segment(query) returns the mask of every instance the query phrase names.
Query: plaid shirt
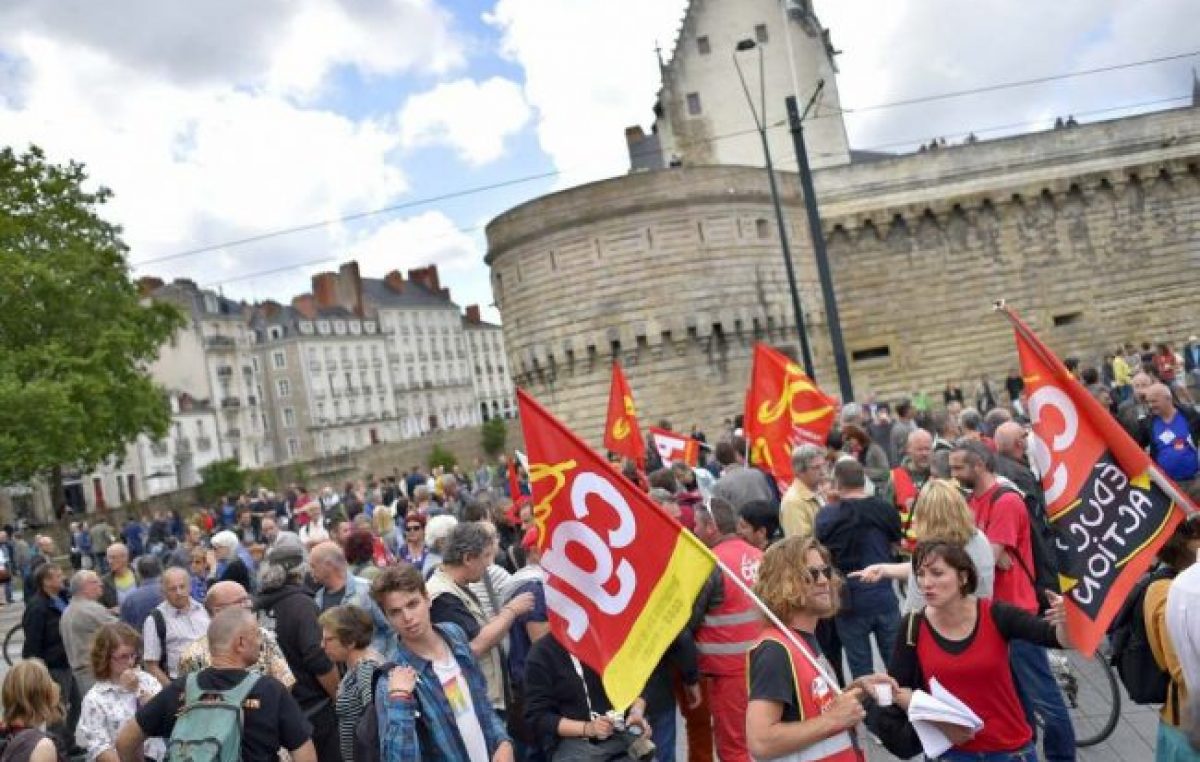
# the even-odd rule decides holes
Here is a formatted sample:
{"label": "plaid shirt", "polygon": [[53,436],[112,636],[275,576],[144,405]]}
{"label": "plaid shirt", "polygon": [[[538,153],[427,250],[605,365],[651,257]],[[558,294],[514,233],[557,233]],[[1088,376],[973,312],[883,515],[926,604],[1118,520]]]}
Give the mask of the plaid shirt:
{"label": "plaid shirt", "polygon": [[[401,642],[391,655],[397,663],[411,665],[419,675],[414,694],[414,700],[391,700],[388,696],[388,680],[380,679],[376,688],[375,703],[380,729],[381,758],[390,762],[420,762],[424,760],[442,760],[456,762],[468,759],[467,750],[458,729],[454,715],[431,663],[411,652]],[[470,646],[462,629],[450,622],[433,625],[446,641],[468,684],[474,709],[484,734],[489,756],[494,755],[500,743],[511,741],[499,716],[491,706],[484,677],[471,653]]]}

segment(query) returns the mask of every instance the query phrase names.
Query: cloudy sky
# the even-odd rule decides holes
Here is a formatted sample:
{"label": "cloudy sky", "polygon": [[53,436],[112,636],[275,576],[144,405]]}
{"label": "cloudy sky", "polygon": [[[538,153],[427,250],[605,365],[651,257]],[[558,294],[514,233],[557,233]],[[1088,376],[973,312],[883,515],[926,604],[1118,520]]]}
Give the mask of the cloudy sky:
{"label": "cloudy sky", "polygon": [[[622,129],[631,124],[649,125],[658,79],[655,43],[669,51],[686,0],[73,0],[3,0],[0,4],[0,145],[40,144],[54,159],[85,161],[95,179],[117,193],[106,214],[124,226],[135,275],[187,276],[237,297],[287,299],[307,288],[310,274],[354,257],[369,276],[437,261],[459,304],[490,303],[482,226],[504,209],[548,191],[622,173],[628,168]],[[1058,115],[1074,113],[1084,122],[1185,103],[1200,56],[905,107],[864,108],[903,99],[1190,53],[1200,48],[1191,0],[1062,0],[1052,4],[1033,0],[817,0],[816,8],[839,50],[839,85],[853,147],[903,151],[938,134],[952,140],[974,130],[983,138],[1044,128]],[[290,228],[303,230],[237,245],[239,241]]]}

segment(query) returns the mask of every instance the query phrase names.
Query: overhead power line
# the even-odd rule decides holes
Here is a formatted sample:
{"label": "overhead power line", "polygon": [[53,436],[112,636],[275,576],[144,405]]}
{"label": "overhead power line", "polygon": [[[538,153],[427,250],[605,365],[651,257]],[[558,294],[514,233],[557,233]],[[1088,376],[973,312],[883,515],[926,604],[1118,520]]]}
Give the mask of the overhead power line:
{"label": "overhead power line", "polygon": [[[562,175],[569,170],[552,170],[482,185],[464,188],[397,204],[345,215],[334,218],[277,229],[254,235],[181,251],[132,263],[132,267],[142,267],[220,250],[239,247],[266,240],[389,214],[541,180],[551,179]],[[830,113],[810,117],[810,121],[849,114],[856,114],[1039,84],[1185,59],[1200,55],[1200,49],[1189,52],[1021,80],[1006,82],[855,107],[847,107]],[[680,148],[715,142],[756,132],[751,128],[706,138],[694,139],[680,143]],[[631,158],[650,155],[658,152],[645,149],[631,153]],[[774,129],[786,126],[786,122],[776,122],[767,128]],[[897,145],[906,145],[915,141],[904,141]],[[876,148],[863,148],[858,150],[879,150]]]}

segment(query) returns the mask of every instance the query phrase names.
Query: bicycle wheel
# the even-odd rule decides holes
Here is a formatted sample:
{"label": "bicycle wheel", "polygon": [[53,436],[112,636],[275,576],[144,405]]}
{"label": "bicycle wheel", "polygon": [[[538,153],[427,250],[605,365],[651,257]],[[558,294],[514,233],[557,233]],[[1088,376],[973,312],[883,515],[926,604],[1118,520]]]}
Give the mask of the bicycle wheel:
{"label": "bicycle wheel", "polygon": [[[16,660],[20,659],[21,646],[23,643],[23,628],[22,624],[18,623],[8,631],[4,639],[3,646],[3,658],[8,666],[12,666]],[[19,640],[15,636],[20,632],[22,636]]]}
{"label": "bicycle wheel", "polygon": [[1116,676],[1111,666],[1105,649],[1101,647],[1093,658],[1085,658],[1076,651],[1051,652],[1052,670],[1063,694],[1074,727],[1077,747],[1093,746],[1107,739],[1115,729],[1120,715],[1120,692]]}

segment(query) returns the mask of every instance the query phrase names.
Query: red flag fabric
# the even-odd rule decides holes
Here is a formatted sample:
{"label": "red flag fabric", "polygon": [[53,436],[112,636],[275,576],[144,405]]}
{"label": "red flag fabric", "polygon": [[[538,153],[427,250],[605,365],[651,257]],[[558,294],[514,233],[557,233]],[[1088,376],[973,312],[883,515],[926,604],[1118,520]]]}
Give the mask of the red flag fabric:
{"label": "red flag fabric", "polygon": [[522,390],[518,390],[518,402],[528,455],[539,548],[543,551],[541,566],[547,575],[546,596],[551,632],[567,650],[600,674],[611,704],[622,711],[636,699],[663,654],[688,621],[695,600],[716,562],[709,550],[650,499],[617,473],[596,453]]}
{"label": "red flag fabric", "polygon": [[520,501],[522,497],[520,486],[520,477],[517,459],[514,457],[508,461],[508,478],[510,494],[512,500],[514,504]]}
{"label": "red flag fabric", "polygon": [[791,454],[794,448],[805,443],[824,445],[834,422],[837,402],[822,391],[797,363],[781,353],[762,343],[756,343],[754,352],[750,387],[747,396],[744,417],[744,432],[751,449],[751,462],[764,468],[774,475],[783,490],[793,481]]}
{"label": "red flag fabric", "polygon": [[645,452],[645,444],[639,427],[631,390],[619,362],[613,362],[607,418],[604,433],[603,445],[609,450],[637,462],[639,470],[644,470]]}
{"label": "red flag fabric", "polygon": [[656,450],[662,459],[664,466],[668,466],[672,461],[680,460],[693,467],[698,466],[699,450],[699,442],[686,435],[665,429],[650,426],[649,430]]}
{"label": "red flag fabric", "polygon": [[[1048,514],[1056,533],[1061,586],[1066,602],[1068,628],[1075,647],[1087,656],[1092,654],[1132,589],[1184,515],[1172,498],[1186,500],[1122,427],[1015,314],[1005,308],[1005,314],[1013,322],[1031,423],[1030,457],[1042,479]],[[1173,495],[1159,487],[1164,484]]]}

